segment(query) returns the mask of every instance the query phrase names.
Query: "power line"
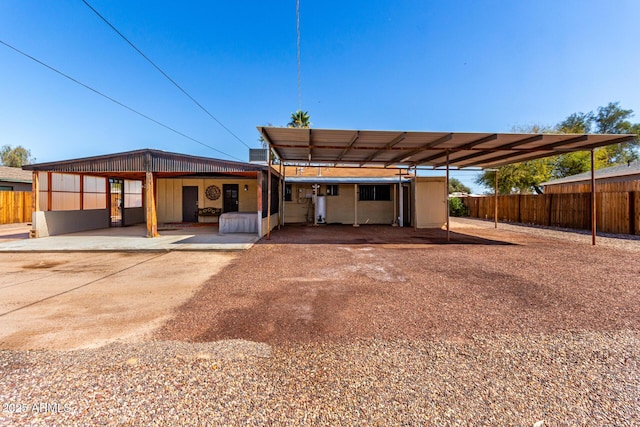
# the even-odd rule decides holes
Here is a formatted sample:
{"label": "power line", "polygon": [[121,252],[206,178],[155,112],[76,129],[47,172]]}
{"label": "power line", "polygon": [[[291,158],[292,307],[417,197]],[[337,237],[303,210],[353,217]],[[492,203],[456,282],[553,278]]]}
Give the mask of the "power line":
{"label": "power line", "polygon": [[215,148],[209,145],[187,135],[134,109],[111,97],[85,84],[49,65],[22,51],[7,43],[0,39],[0,43],[20,54],[26,57],[56,73],[89,90],[140,116],[165,128],[181,136],[213,150],[219,153],[239,161],[243,161],[236,157]]}
{"label": "power line", "polygon": [[300,0],[296,0],[296,19],[297,41],[297,59],[298,95],[298,110],[301,111],[302,109],[301,78],[301,46],[300,15]]}
{"label": "power line", "polygon": [[219,124],[224,129],[241,143],[248,148],[252,148],[248,145],[213,115],[174,80],[149,58],[113,25],[94,8],[85,0],[82,0],[85,5],[90,9],[114,31],[156,69],[185,95],[209,116]]}

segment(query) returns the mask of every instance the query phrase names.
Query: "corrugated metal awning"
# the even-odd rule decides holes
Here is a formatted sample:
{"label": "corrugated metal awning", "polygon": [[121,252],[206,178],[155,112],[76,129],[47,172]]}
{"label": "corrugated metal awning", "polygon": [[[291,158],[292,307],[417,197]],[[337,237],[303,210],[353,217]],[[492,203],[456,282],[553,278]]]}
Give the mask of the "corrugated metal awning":
{"label": "corrugated metal awning", "polygon": [[457,168],[474,167],[487,168],[574,151],[588,150],[602,146],[632,141],[637,135],[587,134],[544,134],[488,133],[423,132],[403,131],[308,129],[268,127],[257,127],[259,131],[280,159],[286,163],[341,164],[400,166],[419,166],[442,167],[447,164],[446,158],[449,153],[449,166]]}
{"label": "corrugated metal awning", "polygon": [[45,163],[27,165],[22,169],[37,171],[45,171],[79,173],[116,173],[149,172],[185,174],[212,173],[240,173],[266,171],[268,167],[260,165],[173,153],[150,149],[139,150],[105,155]]}

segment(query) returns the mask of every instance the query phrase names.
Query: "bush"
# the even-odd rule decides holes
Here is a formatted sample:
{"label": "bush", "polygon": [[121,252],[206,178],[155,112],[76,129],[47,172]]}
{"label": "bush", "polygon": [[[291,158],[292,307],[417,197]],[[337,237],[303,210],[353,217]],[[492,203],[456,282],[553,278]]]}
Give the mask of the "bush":
{"label": "bush", "polygon": [[449,215],[455,217],[459,217],[468,216],[468,210],[467,206],[463,203],[462,199],[457,197],[449,198]]}

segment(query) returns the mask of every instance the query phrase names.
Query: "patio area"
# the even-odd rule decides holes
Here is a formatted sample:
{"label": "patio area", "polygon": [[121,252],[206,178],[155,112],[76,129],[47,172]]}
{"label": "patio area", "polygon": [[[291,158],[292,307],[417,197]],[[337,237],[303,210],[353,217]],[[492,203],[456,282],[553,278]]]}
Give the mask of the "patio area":
{"label": "patio area", "polygon": [[[147,238],[145,225],[109,228],[34,239],[3,239],[0,235],[0,252],[60,252],[83,251],[148,251],[152,252],[163,251],[239,251],[248,249],[259,239],[259,235],[246,233],[218,234],[218,226],[190,226],[183,224],[162,224],[158,230],[161,236],[154,238]],[[12,235],[24,235],[13,227],[11,231]],[[28,237],[28,229],[25,224],[25,232]]]}

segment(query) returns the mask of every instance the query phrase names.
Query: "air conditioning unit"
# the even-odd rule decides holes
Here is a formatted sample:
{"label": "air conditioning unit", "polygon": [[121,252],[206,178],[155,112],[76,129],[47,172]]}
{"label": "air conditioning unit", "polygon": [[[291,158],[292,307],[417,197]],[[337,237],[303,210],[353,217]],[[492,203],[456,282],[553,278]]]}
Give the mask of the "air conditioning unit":
{"label": "air conditioning unit", "polygon": [[268,150],[266,149],[249,149],[249,162],[252,163],[267,164],[268,157]]}

